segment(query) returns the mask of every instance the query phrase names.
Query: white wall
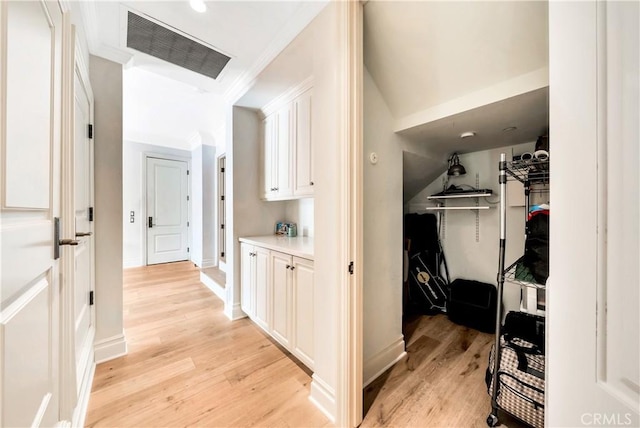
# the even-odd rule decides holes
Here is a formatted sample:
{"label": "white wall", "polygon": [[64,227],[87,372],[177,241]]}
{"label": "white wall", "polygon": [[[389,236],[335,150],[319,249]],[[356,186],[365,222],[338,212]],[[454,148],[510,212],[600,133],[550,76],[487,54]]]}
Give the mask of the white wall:
{"label": "white wall", "polygon": [[[122,166],[123,164],[122,209],[120,216],[123,223],[123,267],[129,267],[142,266],[146,265],[146,191],[145,187],[146,161],[145,154],[153,154],[170,158],[178,158],[190,161],[191,157],[191,152],[184,150],[175,149],[131,141],[125,141],[122,145],[123,149]],[[135,223],[130,223],[130,211],[135,211]]]}
{"label": "white wall", "polygon": [[96,333],[95,344],[97,361],[109,359],[127,353],[123,327],[123,292],[122,265],[123,261],[122,220],[123,201],[122,196],[123,170],[122,119],[122,65],[94,56],[90,56],[90,78],[95,100],[95,208],[95,251],[96,273],[95,291],[96,297]]}
{"label": "white wall", "polygon": [[128,140],[152,142],[156,145],[190,150],[194,149],[195,136],[200,134],[212,139],[214,134],[223,123],[223,98],[217,93],[209,93],[198,90],[192,86],[137,67],[130,67],[124,71],[124,138]]}
{"label": "white wall", "polygon": [[314,237],[314,198],[305,198],[303,199],[287,201],[285,204],[285,218],[284,220],[296,223],[297,225],[297,232],[298,236],[303,236]]}
{"label": "white wall", "polygon": [[[422,169],[440,171],[444,168],[441,162],[430,158],[427,145],[418,145],[393,132],[393,117],[373,79],[365,68],[364,79],[364,211],[363,225],[364,271],[363,322],[364,336],[363,351],[365,384],[372,380],[404,353],[402,325],[403,201],[403,185],[406,175],[410,173],[409,181],[423,182]],[[411,171],[403,171],[405,153],[410,153],[422,163]],[[372,164],[368,158],[372,152],[378,155],[378,163]],[[432,172],[426,176],[435,176]]]}
{"label": "white wall", "polygon": [[217,175],[216,152],[216,147],[208,145],[202,145],[202,186],[202,248],[201,252],[202,256],[202,267],[208,267],[213,266],[217,264],[217,200]]}
{"label": "white wall", "polygon": [[[479,241],[476,243],[475,210],[445,211],[443,232],[441,238],[451,279],[461,278],[480,281],[496,285],[499,245],[499,229],[500,225],[498,203],[499,199],[498,168],[500,153],[506,153],[509,160],[513,154],[520,154],[526,151],[531,152],[536,143],[526,143],[520,145],[460,155],[460,162],[465,168],[468,174],[458,177],[450,177],[448,184],[460,185],[465,184],[476,187],[476,174],[479,175],[479,188],[488,188],[493,190],[494,196],[480,199],[478,204],[491,206],[491,210],[479,210]],[[525,220],[524,206],[512,207],[507,200],[507,214],[506,267],[524,254]],[[406,206],[407,212],[417,212],[424,213],[423,207],[435,205],[434,201],[428,201],[426,197],[443,190],[444,173],[412,199]],[[506,311],[519,308],[520,288],[513,284],[505,283],[503,303],[504,301]],[[475,204],[475,201],[449,202],[450,205],[460,205]],[[548,195],[539,195],[535,202],[548,202]]]}
{"label": "white wall", "polygon": [[215,147],[207,145],[200,145],[191,151],[191,238],[191,260],[200,267],[214,267],[217,261],[216,254],[216,215],[217,211],[216,200],[217,183]]}

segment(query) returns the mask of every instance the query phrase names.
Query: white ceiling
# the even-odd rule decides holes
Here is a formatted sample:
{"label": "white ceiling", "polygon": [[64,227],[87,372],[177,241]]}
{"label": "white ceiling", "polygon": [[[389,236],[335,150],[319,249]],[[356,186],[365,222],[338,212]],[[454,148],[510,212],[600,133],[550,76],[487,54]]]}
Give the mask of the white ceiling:
{"label": "white ceiling", "polygon": [[[202,140],[214,145],[209,136],[224,126],[224,104],[235,102],[253,83],[260,73],[326,5],[327,0],[237,1],[206,1],[207,11],[201,14],[191,9],[188,0],[176,1],[80,1],[75,5],[82,16],[83,27],[91,53],[124,64],[124,139],[147,143],[189,149]],[[226,67],[215,80],[126,47],[127,11],[133,11],[232,57]]]}
{"label": "white ceiling", "polygon": [[[383,96],[395,120],[395,130],[411,140],[428,144],[434,157],[445,157],[455,151],[467,152],[506,145],[501,130],[508,126],[517,126],[518,130],[507,138],[524,138],[519,142],[532,141],[541,132],[547,132],[547,121],[548,51],[548,4],[543,1],[369,1],[364,8],[364,60],[367,68]],[[478,136],[463,142],[458,136],[465,131],[475,131]]]}
{"label": "white ceiling", "polygon": [[[207,11],[199,14],[190,8],[188,0],[178,1],[109,1],[87,2],[83,7],[83,13],[90,30],[88,35],[91,50],[107,58],[123,63],[128,67],[135,66],[188,84],[206,91],[228,96],[238,82],[253,72],[255,77],[313,18],[327,1],[206,1]],[[215,80],[176,66],[126,47],[126,11],[132,11],[156,21],[193,39],[229,55],[231,59],[219,77]]]}

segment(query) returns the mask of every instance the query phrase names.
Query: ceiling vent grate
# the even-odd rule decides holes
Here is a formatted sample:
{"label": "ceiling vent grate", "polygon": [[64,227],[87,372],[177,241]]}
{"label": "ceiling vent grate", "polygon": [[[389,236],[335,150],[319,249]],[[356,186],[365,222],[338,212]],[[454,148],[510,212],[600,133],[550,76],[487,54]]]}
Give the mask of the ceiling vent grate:
{"label": "ceiling vent grate", "polygon": [[205,46],[156,23],[128,11],[127,47],[131,48],[209,77],[216,79],[228,62],[230,57]]}

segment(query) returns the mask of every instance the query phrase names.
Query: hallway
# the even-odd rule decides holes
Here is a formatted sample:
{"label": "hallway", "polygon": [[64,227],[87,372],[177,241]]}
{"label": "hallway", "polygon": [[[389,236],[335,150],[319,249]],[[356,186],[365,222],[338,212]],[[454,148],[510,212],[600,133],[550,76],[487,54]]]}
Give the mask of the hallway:
{"label": "hallway", "polygon": [[311,376],[248,319],[232,322],[223,315],[223,303],[199,281],[199,271],[189,262],[175,263],[128,269],[124,270],[124,314],[128,355],[97,366],[85,425],[114,427],[131,426],[301,426],[312,427],[329,425],[329,421],[308,399]]}

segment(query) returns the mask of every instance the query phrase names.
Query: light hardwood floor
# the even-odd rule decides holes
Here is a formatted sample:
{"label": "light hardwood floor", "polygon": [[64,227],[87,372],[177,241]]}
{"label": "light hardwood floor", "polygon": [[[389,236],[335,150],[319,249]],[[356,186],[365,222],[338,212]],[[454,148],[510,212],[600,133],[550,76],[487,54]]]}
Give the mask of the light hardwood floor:
{"label": "light hardwood floor", "polygon": [[[190,262],[183,262],[124,270],[124,318],[129,354],[98,366],[95,375],[86,423],[89,427],[150,427],[203,426],[239,427],[243,426],[302,427],[330,426],[329,420],[308,400],[310,373],[248,319],[231,322],[223,315],[223,303],[199,281],[199,272]],[[361,427],[484,427],[490,404],[484,381],[488,353],[493,336],[455,325],[442,315],[417,318],[406,324],[407,356],[364,390],[366,414]],[[502,422],[513,428],[522,425],[501,415]]]}
{"label": "light hardwood floor", "polygon": [[129,350],[128,355],[99,365],[96,370],[86,422],[87,426],[117,427],[200,426],[252,426],[309,427],[330,425],[327,419],[308,399],[311,376],[256,326],[246,319],[231,322],[224,316],[222,302],[199,282],[199,272],[190,262],[183,262],[124,270],[124,291],[125,329]]}
{"label": "light hardwood floor", "polygon": [[[407,356],[364,389],[365,417],[361,427],[468,427],[487,428],[486,419],[492,408],[484,379],[488,360],[488,354],[495,336],[454,324],[445,315],[415,317],[405,324],[404,334],[407,347]],[[499,416],[502,426],[517,428],[526,426],[501,412]]]}

